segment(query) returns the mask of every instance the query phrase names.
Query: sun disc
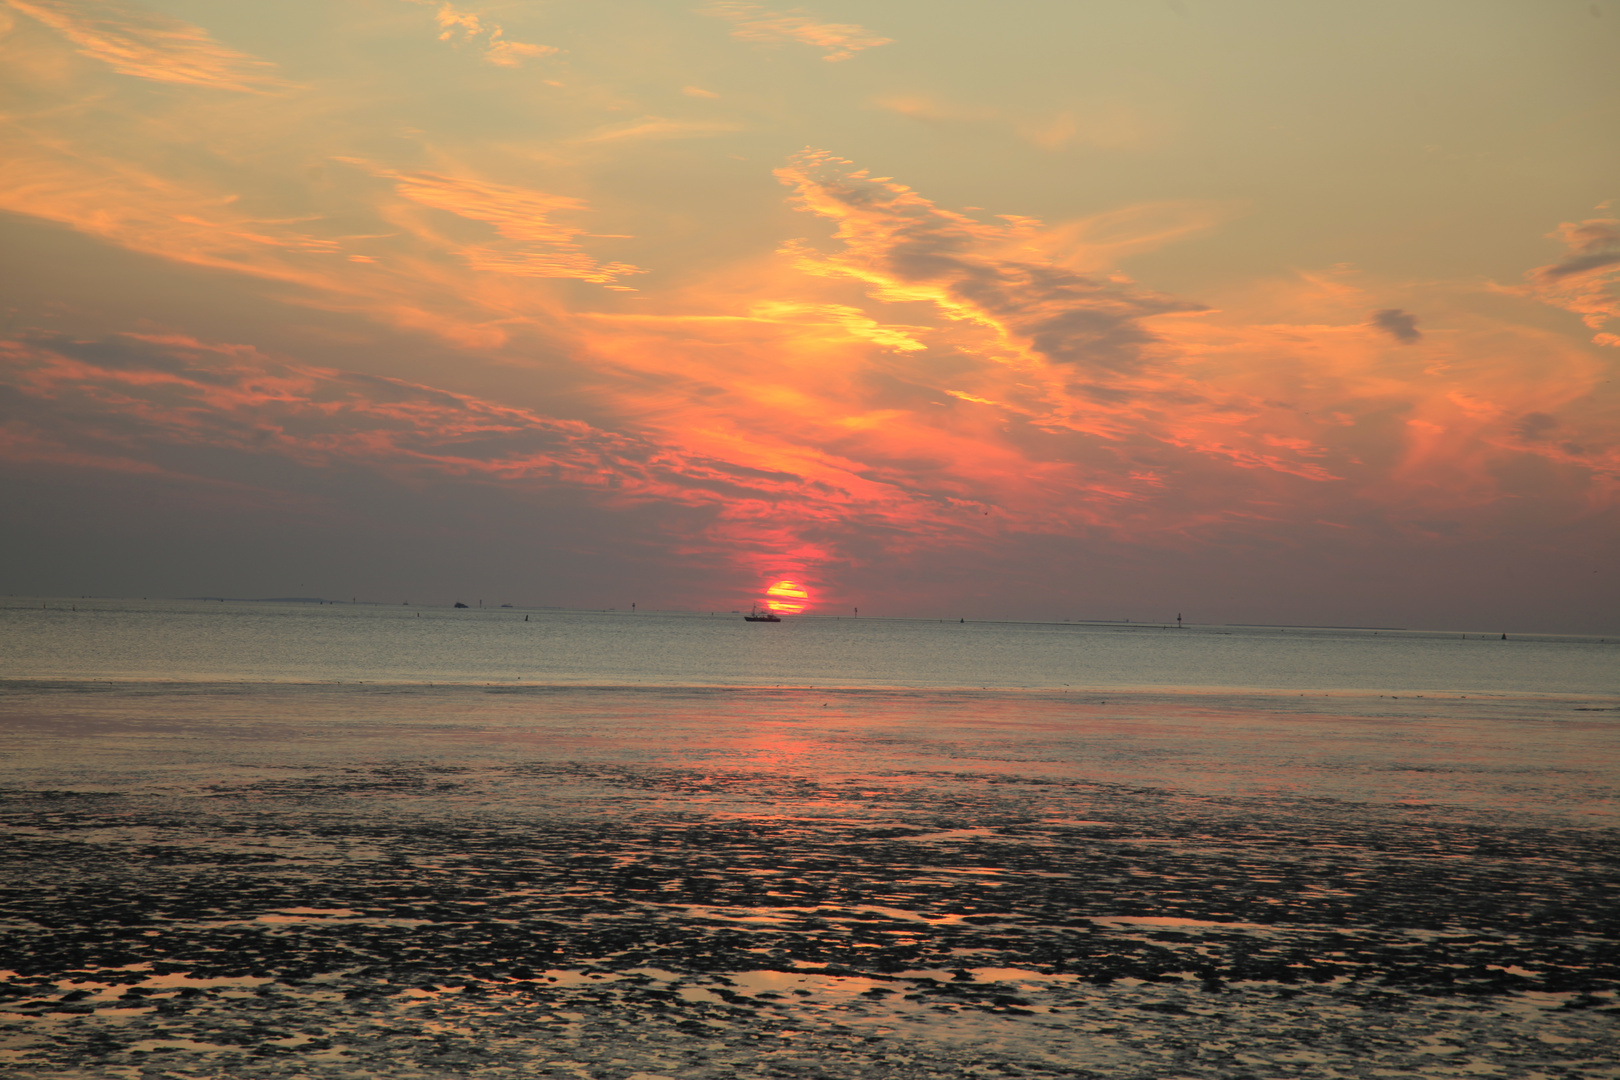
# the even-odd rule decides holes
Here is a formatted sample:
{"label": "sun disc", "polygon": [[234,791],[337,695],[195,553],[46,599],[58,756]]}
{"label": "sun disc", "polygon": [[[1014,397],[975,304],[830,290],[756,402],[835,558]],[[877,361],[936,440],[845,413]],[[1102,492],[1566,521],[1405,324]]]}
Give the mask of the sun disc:
{"label": "sun disc", "polygon": [[809,593],[805,587],[793,579],[779,579],[771,584],[766,591],[768,608],[776,613],[795,614],[802,613],[809,605]]}

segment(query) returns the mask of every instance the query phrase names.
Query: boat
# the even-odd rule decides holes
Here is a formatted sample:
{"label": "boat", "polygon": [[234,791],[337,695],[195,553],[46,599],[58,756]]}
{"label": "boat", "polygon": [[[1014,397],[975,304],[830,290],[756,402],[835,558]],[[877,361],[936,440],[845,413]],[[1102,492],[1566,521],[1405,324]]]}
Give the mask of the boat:
{"label": "boat", "polygon": [[782,621],[779,616],[769,611],[763,612],[759,612],[756,605],[749,615],[744,616],[744,620],[750,622],[761,622],[778,623]]}

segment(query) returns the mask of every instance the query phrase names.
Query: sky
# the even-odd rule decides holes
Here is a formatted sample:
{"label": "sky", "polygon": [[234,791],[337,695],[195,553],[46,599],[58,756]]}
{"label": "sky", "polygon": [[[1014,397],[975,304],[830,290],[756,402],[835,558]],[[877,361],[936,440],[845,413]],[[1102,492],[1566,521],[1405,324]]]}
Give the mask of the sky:
{"label": "sky", "polygon": [[0,0],[0,592],[16,595],[286,596],[585,607],[1016,619],[1113,619],[1572,632],[1620,632],[1620,0],[1019,0],[815,0],[807,8],[732,0],[277,0]]}

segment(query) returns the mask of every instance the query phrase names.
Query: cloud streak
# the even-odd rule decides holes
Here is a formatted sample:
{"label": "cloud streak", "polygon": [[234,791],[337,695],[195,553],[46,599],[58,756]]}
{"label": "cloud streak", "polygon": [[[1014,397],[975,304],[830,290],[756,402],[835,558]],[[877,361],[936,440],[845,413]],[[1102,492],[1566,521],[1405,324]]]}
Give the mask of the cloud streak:
{"label": "cloud streak", "polygon": [[620,498],[653,498],[713,506],[737,497],[767,493],[791,478],[753,470],[742,473],[721,461],[686,458],[648,440],[399,379],[289,363],[247,346],[202,341],[176,334],[133,333],[93,342],[44,339],[0,341],[4,389],[11,405],[3,429],[11,443],[34,446],[36,457],[79,468],[119,460],[127,471],[162,471],[141,459],[167,446],[277,454],[311,468],[354,463],[405,479],[420,472],[515,486],[560,484],[609,492]]}
{"label": "cloud streak", "polygon": [[927,303],[951,327],[950,344],[960,354],[973,357],[980,369],[1002,366],[1016,372],[1022,388],[984,396],[1004,401],[1038,423],[1109,437],[1124,434],[1122,399],[1133,394],[1127,386],[1143,374],[1160,339],[1148,322],[1154,317],[1200,311],[1202,306],[1141,289],[1119,275],[1086,275],[1052,259],[1043,249],[1052,232],[1036,220],[1007,215],[987,222],[943,208],[891,178],[875,178],[830,154],[808,151],[778,173],[800,209],[835,222],[839,250],[826,253],[801,240],[784,248],[799,269],[814,276],[858,282],[872,298],[886,302]]}
{"label": "cloud streak", "polygon": [[712,137],[731,133],[744,129],[742,124],[726,121],[684,121],[655,116],[645,116],[633,121],[608,126],[578,140],[582,144],[596,144],[635,140],[655,140]]}
{"label": "cloud streak", "polygon": [[221,45],[201,28],[185,22],[109,0],[3,0],[14,9],[55,30],[74,45],[77,51],[121,73],[146,80],[247,93],[265,93],[286,86],[274,73],[275,65]]}
{"label": "cloud streak", "polygon": [[[1559,261],[1533,270],[1527,275],[1526,291],[1543,302],[1580,315],[1587,326],[1600,331],[1611,322],[1620,321],[1620,219],[1598,218],[1576,223],[1564,223],[1550,236],[1565,243],[1565,254]],[[1620,347],[1620,335],[1601,331],[1592,338],[1598,344]]]}
{"label": "cloud streak", "polygon": [[963,105],[925,94],[896,94],[879,97],[873,103],[883,109],[922,123],[959,128],[993,126],[1008,129],[1030,144],[1051,152],[1079,146],[1112,151],[1138,150],[1161,141],[1165,124],[1150,119],[1142,110],[1122,102],[1102,99],[1038,114],[1013,112],[983,105]]}
{"label": "cloud streak", "polygon": [[505,250],[483,245],[464,246],[459,251],[472,270],[534,277],[569,278],[608,285],[625,276],[645,272],[623,261],[603,263],[588,255],[577,241],[586,231],[550,220],[553,213],[587,210],[582,200],[465,177],[454,177],[428,172],[405,173],[376,166],[359,159],[343,159],[381,178],[394,181],[396,193],[415,203],[493,226],[499,236],[518,244]]}
{"label": "cloud streak", "polygon": [[844,160],[822,152],[806,152],[776,175],[793,190],[799,208],[836,222],[842,250],[825,255],[800,242],[787,249],[807,273],[862,282],[878,299],[930,302],[947,318],[993,330],[1004,354],[1097,371],[1126,369],[1140,362],[1143,348],[1154,340],[1140,321],[1147,316],[1199,310],[1199,306],[1136,288],[1118,277],[1087,276],[1019,249],[1040,230],[1034,219],[1007,217],[990,224],[938,206],[911,189],[888,178],[875,178]]}
{"label": "cloud streak", "polygon": [[859,25],[822,22],[811,15],[794,12],[776,12],[743,0],[723,0],[700,10],[705,14],[729,20],[735,25],[730,35],[738,40],[764,44],[798,42],[826,50],[822,58],[830,63],[849,59],[859,52],[892,43],[892,39],[880,36]]}
{"label": "cloud streak", "polygon": [[528,60],[551,56],[561,52],[557,47],[507,40],[502,25],[487,21],[477,13],[460,9],[440,0],[409,0],[413,3],[436,6],[434,20],[439,30],[439,40],[457,44],[477,42],[483,49],[483,59],[490,64],[505,67],[519,67]]}

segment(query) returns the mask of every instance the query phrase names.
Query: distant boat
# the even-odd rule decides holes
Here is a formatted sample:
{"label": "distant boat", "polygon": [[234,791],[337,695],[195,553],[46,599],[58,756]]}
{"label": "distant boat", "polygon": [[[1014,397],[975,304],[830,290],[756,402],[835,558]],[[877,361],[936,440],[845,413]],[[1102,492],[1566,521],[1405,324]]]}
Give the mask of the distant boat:
{"label": "distant boat", "polygon": [[761,622],[778,623],[782,621],[779,616],[769,611],[762,613],[757,611],[757,607],[748,615],[744,616],[744,620],[750,622]]}
{"label": "distant boat", "polygon": [[465,603],[459,601],[454,604],[454,608],[463,609],[469,607]]}

